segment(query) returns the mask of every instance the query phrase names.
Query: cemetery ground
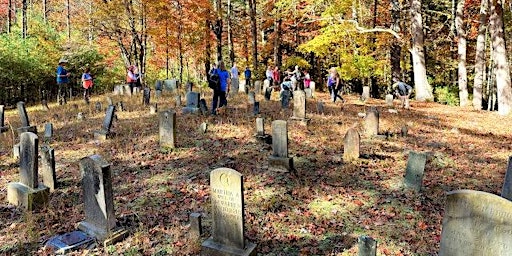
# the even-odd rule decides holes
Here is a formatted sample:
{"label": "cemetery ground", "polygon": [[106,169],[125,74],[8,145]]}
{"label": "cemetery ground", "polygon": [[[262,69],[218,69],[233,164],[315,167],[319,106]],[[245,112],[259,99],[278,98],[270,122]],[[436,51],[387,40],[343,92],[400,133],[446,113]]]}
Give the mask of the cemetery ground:
{"label": "cemetery ground", "polygon": [[[230,98],[228,111],[218,116],[185,115],[174,104],[174,97],[168,94],[159,99],[152,98],[152,104],[158,103],[158,110],[177,109],[177,136],[175,149],[160,150],[158,138],[158,115],[150,113],[149,106],[142,105],[142,96],[110,96],[115,103],[123,100],[125,111],[116,111],[117,118],[112,125],[113,138],[100,143],[93,140],[93,131],[101,127],[107,103],[105,96],[92,97],[90,106],[78,99],[63,106],[52,104],[46,113],[40,105],[27,108],[31,123],[37,126],[41,140],[45,122],[53,123],[53,137],[50,144],[55,150],[58,188],[50,194],[50,202],[46,208],[28,214],[6,203],[7,183],[19,180],[18,161],[12,158],[12,148],[18,139],[12,129],[0,136],[0,255],[44,255],[50,252],[42,247],[48,239],[57,234],[73,231],[84,217],[79,159],[98,153],[111,164],[116,218],[120,225],[129,230],[129,236],[121,242],[105,247],[83,249],[70,253],[76,255],[198,255],[202,243],[210,234],[212,224],[209,195],[209,173],[216,168],[229,167],[244,175],[245,235],[248,240],[258,244],[258,255],[357,255],[357,238],[361,235],[369,235],[378,241],[377,255],[437,255],[447,191],[459,189],[471,189],[500,194],[511,149],[512,118],[499,116],[493,112],[479,112],[464,108],[412,101],[410,110],[397,109],[398,113],[390,113],[384,101],[371,99],[365,103],[360,102],[358,95],[344,96],[346,102],[331,103],[327,94],[316,92],[315,98],[307,101],[308,126],[289,120],[291,109],[282,111],[275,94],[271,101],[264,101],[263,95],[257,95],[267,134],[271,132],[271,120],[288,120],[289,153],[294,158],[295,172],[281,172],[268,168],[268,158],[272,151],[271,145],[255,139],[255,118],[247,104],[247,95],[242,93]],[[377,106],[380,112],[380,134],[387,135],[386,139],[361,137],[361,158],[351,162],[343,162],[343,138],[348,128],[357,127],[361,132],[363,119],[357,115],[368,110],[370,106]],[[411,150],[429,153],[422,189],[419,193],[402,188],[408,154]],[[198,241],[189,234],[189,213],[201,212],[204,232]],[[6,124],[15,128],[21,125],[16,110],[6,111]],[[323,100],[325,107],[325,114],[316,113],[317,100]],[[408,125],[408,135],[402,138],[399,133],[404,125]],[[97,100],[104,106],[101,112],[94,111]],[[204,121],[209,125],[204,134],[199,128]],[[207,92],[205,98],[210,105],[212,96]],[[84,120],[76,119],[80,111]]]}

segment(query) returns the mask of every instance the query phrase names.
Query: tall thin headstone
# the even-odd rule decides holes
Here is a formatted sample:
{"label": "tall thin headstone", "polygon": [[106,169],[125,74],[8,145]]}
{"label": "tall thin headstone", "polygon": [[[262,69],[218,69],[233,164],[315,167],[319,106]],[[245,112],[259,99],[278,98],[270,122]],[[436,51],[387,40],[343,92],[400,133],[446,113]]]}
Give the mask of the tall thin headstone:
{"label": "tall thin headstone", "polygon": [[186,95],[186,107],[183,108],[182,111],[184,114],[193,113],[199,113],[200,110],[199,107],[200,94],[196,92],[188,92]]}
{"label": "tall thin headstone", "polygon": [[360,137],[359,133],[356,129],[352,128],[350,129],[349,129],[345,135],[343,143],[344,145],[343,160],[349,162],[358,159],[360,156]]}
{"label": "tall thin headstone", "polygon": [[260,81],[255,81],[254,86],[255,93],[260,94],[260,93],[262,90],[262,82]]}
{"label": "tall thin headstone", "polygon": [[95,110],[96,112],[100,112],[102,111],[102,107],[101,102],[95,102]]}
{"label": "tall thin headstone", "polygon": [[269,158],[269,166],[274,168],[290,170],[294,169],[293,164],[293,158],[288,157],[288,145],[287,126],[287,122],[282,120],[276,120],[272,122],[272,146],[273,150],[272,154]]}
{"label": "tall thin headstone", "polygon": [[94,237],[98,240],[104,242],[121,239],[127,232],[116,226],[116,221],[114,207],[111,169],[109,164],[98,155],[93,155],[81,159],[79,163],[82,181],[82,193],[84,204],[85,220],[79,223],[78,228],[89,235]]}
{"label": "tall thin headstone", "polygon": [[366,136],[370,137],[378,135],[379,127],[379,112],[376,107],[371,107],[367,113],[365,117],[365,132]]}
{"label": "tall thin headstone", "polygon": [[171,110],[160,112],[159,117],[159,134],[160,148],[164,149],[169,148],[175,148],[176,144],[176,113]]}
{"label": "tall thin headstone", "polygon": [[29,119],[25,106],[25,103],[21,101],[17,103],[17,106],[18,112],[21,122],[21,127],[18,128],[17,131],[19,135],[20,135],[25,132],[32,132],[37,134],[37,130],[35,126],[30,126]]}
{"label": "tall thin headstone", "polygon": [[144,87],[143,94],[143,105],[148,106],[150,104],[151,90],[150,88],[146,87],[145,89]]}
{"label": "tall thin headstone", "polygon": [[[231,88],[230,92],[232,95],[236,95],[239,91],[239,88],[241,83],[239,83],[239,79],[238,78],[235,78],[231,79]],[[245,83],[244,86],[242,87],[245,87]]]}
{"label": "tall thin headstone", "polygon": [[307,121],[306,114],[306,96],[305,92],[301,90],[298,90],[293,92],[293,98],[294,102],[293,107],[293,115],[292,119],[294,119],[302,121]]}
{"label": "tall thin headstone", "polygon": [[264,124],[264,118],[258,117],[260,118],[256,118],[256,135],[259,136],[263,136],[265,135]]}
{"label": "tall thin headstone", "polygon": [[[289,104],[291,96],[291,92],[288,90],[284,90],[281,94],[281,108],[286,109],[289,107]],[[272,88],[268,88],[271,89],[272,91]]]}
{"label": "tall thin headstone", "polygon": [[257,115],[260,114],[260,103],[258,102],[254,102],[253,107],[253,115]]}
{"label": "tall thin headstone", "polygon": [[324,114],[324,105],[322,101],[318,101],[317,104],[317,113],[320,114]]}
{"label": "tall thin headstone", "polygon": [[243,175],[233,169],[225,168],[218,168],[210,172],[210,195],[212,208],[213,220],[212,236],[202,243],[201,255],[231,255],[235,256],[250,255],[256,255],[256,244],[251,243],[246,241],[244,237],[244,209],[243,186]]}
{"label": "tall thin headstone", "polygon": [[266,101],[270,101],[271,97],[271,95],[273,88],[269,87],[268,86],[265,90],[264,97]]}
{"label": "tall thin headstone", "polygon": [[406,172],[404,180],[406,187],[410,188],[416,191],[420,191],[421,189],[427,157],[426,153],[419,153],[412,151],[410,151],[406,169]]}
{"label": "tall thin headstone", "polygon": [[44,185],[50,189],[50,192],[52,192],[56,189],[57,185],[56,173],[55,166],[55,160],[54,149],[48,146],[44,146],[42,147],[41,148],[41,174],[43,182]]}
{"label": "tall thin headstone", "polygon": [[363,101],[364,101],[370,98],[370,87],[368,86],[363,86],[363,91],[361,97]]}
{"label": "tall thin headstone", "polygon": [[50,143],[53,135],[53,127],[52,123],[47,123],[45,124],[44,137],[44,142],[46,143]]}
{"label": "tall thin headstone", "polygon": [[111,133],[110,131],[114,117],[115,113],[115,106],[113,105],[109,105],[107,109],[105,117],[103,121],[101,129],[98,131],[94,131],[94,138],[97,140],[105,140],[109,137]]}
{"label": "tall thin headstone", "polygon": [[248,93],[248,103],[250,104],[254,104],[255,100],[256,102],[255,96],[255,92],[252,91]]}
{"label": "tall thin headstone", "polygon": [[175,106],[176,108],[181,107],[181,95],[176,95],[175,98]]}
{"label": "tall thin headstone", "polygon": [[509,156],[507,167],[507,171],[506,172],[504,181],[501,194],[502,197],[507,199],[510,201],[512,201],[512,156]]}
{"label": "tall thin headstone", "polygon": [[311,96],[314,97],[315,95],[315,89],[316,85],[314,81],[312,81],[310,82]]}
{"label": "tall thin headstone", "polygon": [[38,178],[38,139],[37,135],[31,132],[25,132],[20,135],[20,182],[13,182],[8,184],[7,191],[7,196],[8,202],[14,205],[20,206],[30,211],[45,206],[48,201],[49,188],[39,183]]}

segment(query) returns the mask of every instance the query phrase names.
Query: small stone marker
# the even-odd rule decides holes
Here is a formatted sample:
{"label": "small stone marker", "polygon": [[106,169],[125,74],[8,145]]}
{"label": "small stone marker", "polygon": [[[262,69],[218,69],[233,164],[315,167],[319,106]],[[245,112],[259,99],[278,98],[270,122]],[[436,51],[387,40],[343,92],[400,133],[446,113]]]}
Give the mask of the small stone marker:
{"label": "small stone marker", "polygon": [[259,94],[260,92],[261,94],[262,88],[262,81],[255,81],[254,86],[255,93]]}
{"label": "small stone marker", "polygon": [[392,107],[394,106],[393,101],[393,95],[391,94],[387,94],[385,97],[386,104],[388,107]]}
{"label": "small stone marker", "polygon": [[402,137],[406,137],[408,134],[408,127],[409,126],[405,125],[401,127],[401,129],[400,133]]}
{"label": "small stone marker", "polygon": [[252,91],[248,93],[248,103],[250,104],[254,104],[255,100],[256,102],[255,96],[255,92]]}
{"label": "small stone marker", "polygon": [[15,159],[20,157],[20,144],[18,143],[19,144],[15,144],[13,147],[13,158],[15,158]]}
{"label": "small stone marker", "polygon": [[257,115],[260,114],[260,103],[258,102],[254,102],[253,107],[253,115]]}
{"label": "small stone marker", "polygon": [[199,103],[199,107],[202,115],[204,116],[208,116],[209,115],[208,108],[206,102],[206,100],[204,99],[200,99]]}
{"label": "small stone marker", "polygon": [[78,112],[77,115],[77,120],[81,121],[85,119],[85,117],[83,113],[82,112]]}
{"label": "small stone marker", "polygon": [[360,137],[359,132],[354,128],[350,128],[345,135],[344,140],[344,148],[343,157],[344,161],[348,162],[356,160],[360,157]]}
{"label": "small stone marker", "polygon": [[313,98],[313,96],[311,88],[305,88],[304,91],[306,95],[306,98]]}
{"label": "small stone marker", "polygon": [[35,126],[30,126],[29,119],[28,115],[26,111],[25,104],[25,103],[21,101],[17,103],[17,106],[18,112],[21,122],[21,127],[18,128],[17,131],[19,135],[20,135],[25,132],[31,132],[37,134],[37,130]]}
{"label": "small stone marker", "polygon": [[363,86],[363,91],[361,97],[363,101],[364,101],[370,98],[370,87],[368,86]]}
{"label": "small stone marker", "polygon": [[268,86],[265,90],[265,92],[264,97],[266,101],[270,101],[271,98],[271,94],[273,90],[273,88],[269,87]]}
{"label": "small stone marker", "polygon": [[512,201],[512,156],[509,156],[507,168],[501,194],[502,197],[507,199],[510,201]]}
{"label": "small stone marker", "polygon": [[288,145],[287,126],[287,122],[282,120],[276,120],[272,122],[272,146],[273,150],[272,154],[269,158],[269,167],[277,168],[281,169],[283,168],[289,171],[294,169],[293,164],[293,158],[288,157]]}
{"label": "small stone marker", "polygon": [[7,191],[7,198],[8,202],[14,205],[19,206],[29,211],[44,207],[49,202],[49,188],[43,185],[38,183],[38,139],[37,135],[31,132],[25,132],[20,135],[20,182],[12,182],[8,184]]}
{"label": "small stone marker", "polygon": [[79,163],[82,180],[82,193],[84,204],[85,220],[79,223],[78,228],[82,231],[102,242],[106,245],[108,245],[123,238],[126,233],[126,231],[116,226],[116,221],[114,208],[112,182],[110,165],[106,162],[98,155],[94,155],[80,159]]}
{"label": "small stone marker", "polygon": [[150,114],[156,114],[158,111],[158,106],[155,102],[155,104],[150,106]]}
{"label": "small stone marker", "polygon": [[443,220],[439,256],[495,255],[511,255],[512,249],[512,203],[506,199],[496,195],[480,191],[468,190],[455,190],[447,193],[446,205]]}
{"label": "small stone marker", "polygon": [[155,83],[155,90],[158,91],[162,91],[163,87],[162,89],[162,80],[156,80]]}
{"label": "small stone marker", "polygon": [[310,83],[310,87],[309,87],[311,90],[311,94],[313,98],[315,94],[315,89],[316,85],[314,81],[312,81]]}
{"label": "small stone marker", "polygon": [[369,111],[366,113],[365,120],[365,133],[368,137],[372,137],[378,135],[379,127],[379,112],[376,107],[371,107]]}
{"label": "small stone marker", "polygon": [[265,135],[264,124],[264,118],[258,117],[260,118],[256,118],[256,136],[263,136]]}
{"label": "small stone marker", "polygon": [[41,174],[43,182],[44,185],[50,189],[50,192],[52,192],[56,189],[57,185],[56,173],[55,166],[55,162],[54,149],[48,146],[44,146],[42,147],[41,148]]}
{"label": "small stone marker", "polygon": [[113,101],[111,97],[106,97],[107,105],[110,105],[108,106],[113,105],[114,105]]}
{"label": "small stone marker", "polygon": [[175,106],[176,108],[181,107],[181,95],[176,95],[175,98]]}
{"label": "small stone marker", "polygon": [[[230,92],[232,95],[236,95],[239,91],[239,87],[241,86],[239,82],[239,79],[237,78],[232,78],[231,81],[231,88]],[[243,86],[245,89],[245,84]]]}
{"label": "small stone marker", "polygon": [[192,213],[189,215],[190,225],[190,232],[193,238],[198,239],[200,238],[202,234],[202,230],[201,215],[200,213]]}
{"label": "small stone marker", "polygon": [[200,132],[205,133],[207,132],[207,128],[208,126],[206,122],[203,122],[202,124],[201,122],[200,129],[199,128]]}
{"label": "small stone marker", "polygon": [[94,238],[87,236],[87,234],[81,231],[74,231],[60,235],[55,236],[51,238],[46,242],[45,247],[53,250],[53,254],[58,255],[67,254],[75,249],[79,249],[87,247],[90,244],[94,242]]}
{"label": "small stone marker", "polygon": [[9,129],[7,128],[9,127],[5,126],[4,115],[4,105],[0,105],[0,133],[6,132]]}
{"label": "small stone marker", "polygon": [[96,102],[95,105],[95,111],[97,112],[101,112],[102,110],[102,106],[100,102]]}
{"label": "small stone marker", "polygon": [[306,96],[305,92],[301,90],[298,90],[293,92],[294,105],[293,106],[293,113],[292,120],[299,120],[303,122],[307,122],[309,119],[306,118]]}
{"label": "small stone marker", "polygon": [[175,148],[176,136],[176,113],[170,109],[166,111],[160,112],[159,117],[159,134],[160,148],[162,149]]}
{"label": "small stone marker", "polygon": [[189,82],[186,83],[186,92],[190,92],[193,91],[193,83],[189,81]]}
{"label": "small stone marker", "polygon": [[199,108],[199,103],[200,97],[199,93],[195,92],[188,92],[186,95],[186,107],[183,108],[182,111],[184,114],[195,113],[199,113],[200,109]]}
{"label": "small stone marker", "polygon": [[53,127],[52,123],[47,123],[45,124],[44,137],[44,143],[50,143],[53,135]]}
{"label": "small stone marker", "polygon": [[117,104],[117,110],[123,112],[125,111],[124,104],[122,101],[119,101]]}
{"label": "small stone marker", "polygon": [[43,111],[49,111],[49,108],[46,100],[42,100],[41,104],[42,106]]}
{"label": "small stone marker", "polygon": [[268,89],[270,88],[270,81],[267,79],[266,78],[263,82],[263,88],[262,92],[266,94]]}
{"label": "small stone marker", "polygon": [[151,90],[150,88],[146,87],[145,89],[144,87],[143,94],[143,104],[144,106],[148,106],[150,104]]}
{"label": "small stone marker", "polygon": [[100,131],[94,131],[94,138],[97,140],[106,140],[110,135],[110,131],[115,113],[115,106],[113,105],[109,105],[107,109],[105,117]]}
{"label": "small stone marker", "polygon": [[359,248],[358,256],[376,256],[377,248],[377,241],[372,238],[368,236],[360,236],[358,239],[358,250]]}
{"label": "small stone marker", "polygon": [[210,194],[213,219],[212,236],[202,243],[202,248],[201,255],[230,255],[235,256],[256,255],[256,244],[245,241],[244,234],[244,211],[243,188],[243,175],[233,169],[225,168],[218,168],[210,172]]}
{"label": "small stone marker", "polygon": [[317,104],[317,110],[318,114],[324,114],[324,105],[322,101],[318,101]]}
{"label": "small stone marker", "polygon": [[426,163],[427,157],[426,153],[419,153],[412,151],[410,151],[406,169],[406,175],[405,173],[404,183],[407,187],[419,192],[421,189],[423,176]]}
{"label": "small stone marker", "polygon": [[[291,96],[291,92],[288,90],[284,90],[281,95],[281,108],[284,109],[288,108]],[[272,91],[272,88],[268,88],[271,89]]]}

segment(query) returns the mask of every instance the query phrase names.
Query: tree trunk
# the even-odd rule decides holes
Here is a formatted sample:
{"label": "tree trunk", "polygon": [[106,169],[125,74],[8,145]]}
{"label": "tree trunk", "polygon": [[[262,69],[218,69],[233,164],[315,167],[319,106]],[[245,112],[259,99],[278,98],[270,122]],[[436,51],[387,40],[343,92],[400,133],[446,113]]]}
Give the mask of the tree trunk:
{"label": "tree trunk", "polygon": [[27,10],[28,6],[27,4],[27,0],[23,0],[22,3],[22,37],[24,40],[27,36],[28,23],[27,18]]}
{"label": "tree trunk", "polygon": [[222,61],[222,38],[223,24],[222,17],[221,0],[216,0],[215,3],[216,21],[214,27],[214,32],[216,36],[217,42],[217,61]]}
{"label": "tree trunk", "polygon": [[13,2],[12,0],[8,0],[8,4],[7,17],[7,33],[9,34],[11,33],[12,21],[12,16]]}
{"label": "tree trunk", "polygon": [[274,56],[275,66],[280,67],[281,67],[282,63],[282,59],[280,50],[282,33],[281,30],[282,19],[278,19],[274,21],[275,29],[274,48]]}
{"label": "tree trunk", "polygon": [[[205,22],[205,27],[206,25],[205,32],[205,57],[204,55],[205,60],[204,64],[205,66],[205,75],[208,79],[208,73],[211,67],[210,58],[211,60],[211,54],[210,35],[210,28],[211,24],[208,18],[207,18]],[[206,17],[210,16],[208,15],[206,15]]]}
{"label": "tree trunk", "polygon": [[486,72],[486,61],[485,57],[486,45],[486,35],[488,20],[488,0],[481,0],[480,17],[480,21],[479,28],[476,45],[475,64],[475,74],[473,90],[473,108],[476,110],[482,110],[482,87],[485,80]]}
{"label": "tree trunk", "polygon": [[67,14],[66,13],[66,18],[67,36],[69,41],[71,38],[71,22],[70,18],[71,14],[70,15],[71,9],[70,4],[70,0],[66,0],[66,8]]}
{"label": "tree trunk", "polygon": [[183,7],[179,1],[177,1],[177,6],[179,15],[178,36],[177,40],[178,40],[179,61],[179,80],[181,84],[185,84],[183,82],[183,72],[184,68],[183,59],[184,58],[183,49]]}
{"label": "tree trunk", "polygon": [[93,31],[94,31],[92,19],[93,11],[93,1],[91,0],[89,0],[88,9],[88,41],[90,45],[92,45],[94,37],[93,35]]}
{"label": "tree trunk", "polygon": [[495,71],[497,91],[498,109],[498,113],[503,116],[510,113],[512,106],[512,91],[509,65],[506,52],[506,48],[503,25],[503,9],[500,2],[497,0],[492,0],[490,4],[490,30],[493,52],[492,52],[496,65]]}
{"label": "tree trunk", "polygon": [[[400,63],[401,57],[401,47],[397,39],[394,37],[391,47],[390,57],[391,69],[391,73],[392,81],[397,81],[402,80]],[[401,8],[400,4],[398,0],[391,0],[391,29],[397,33],[401,31],[400,26],[400,16]]]}
{"label": "tree trunk", "polygon": [[252,46],[253,50],[253,70],[256,71],[258,67],[258,57],[257,59],[258,54],[257,43],[258,37],[257,33],[256,12],[256,0],[248,0],[249,2],[250,13],[251,25],[252,36],[253,44]]}
{"label": "tree trunk", "polygon": [[424,49],[424,38],[422,21],[421,4],[421,0],[412,0],[411,5],[411,24],[412,50],[411,50],[413,62],[414,81],[415,85],[416,100],[424,101],[433,99],[432,89],[428,82],[426,72],[425,56]]}
{"label": "tree trunk", "polygon": [[[46,24],[47,20],[47,0],[42,0],[42,8],[43,20]],[[10,1],[12,0],[8,0]]]}
{"label": "tree trunk", "polygon": [[232,65],[236,62],[235,61],[234,42],[233,41],[232,20],[232,1],[230,0],[228,0],[227,22],[228,44],[228,48],[231,65]]}
{"label": "tree trunk", "polygon": [[456,14],[455,25],[457,33],[458,39],[458,60],[459,58],[458,67],[458,82],[459,92],[460,106],[464,107],[468,105],[469,103],[467,85],[467,79],[466,56],[466,45],[467,47],[466,38],[466,34],[463,20],[464,6],[465,0],[459,0],[456,10]]}

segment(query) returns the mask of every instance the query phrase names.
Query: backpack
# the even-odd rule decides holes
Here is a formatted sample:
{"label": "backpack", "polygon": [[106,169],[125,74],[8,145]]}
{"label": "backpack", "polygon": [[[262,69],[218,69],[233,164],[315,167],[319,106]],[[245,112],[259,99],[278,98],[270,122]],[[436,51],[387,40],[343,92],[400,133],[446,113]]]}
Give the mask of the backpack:
{"label": "backpack", "polygon": [[208,85],[211,89],[215,90],[219,90],[220,88],[220,78],[217,69],[211,69],[208,75]]}

